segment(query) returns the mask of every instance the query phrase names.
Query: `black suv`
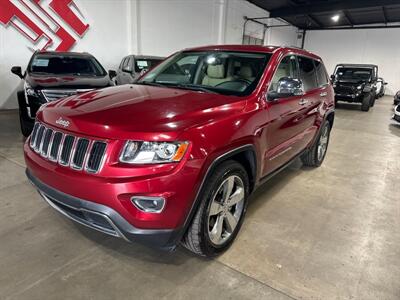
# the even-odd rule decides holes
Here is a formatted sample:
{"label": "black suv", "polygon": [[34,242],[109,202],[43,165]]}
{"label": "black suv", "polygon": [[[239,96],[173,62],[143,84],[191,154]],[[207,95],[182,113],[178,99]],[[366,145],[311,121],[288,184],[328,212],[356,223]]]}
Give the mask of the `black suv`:
{"label": "black suv", "polygon": [[36,113],[41,105],[47,102],[57,100],[61,98],[82,92],[114,85],[111,78],[116,76],[116,71],[106,72],[99,62],[91,55],[86,53],[38,51],[34,53],[30,60],[24,75],[20,66],[16,66],[12,67],[11,72],[19,76],[22,80],[18,89],[17,94],[19,109],[21,131],[24,136],[29,136],[33,128]]}
{"label": "black suv", "polygon": [[335,101],[341,101],[361,103],[361,111],[369,111],[369,108],[374,106],[375,100],[377,95],[376,86],[378,78],[378,68],[376,65],[360,64],[338,64],[335,69],[334,73],[331,77],[335,93]]}

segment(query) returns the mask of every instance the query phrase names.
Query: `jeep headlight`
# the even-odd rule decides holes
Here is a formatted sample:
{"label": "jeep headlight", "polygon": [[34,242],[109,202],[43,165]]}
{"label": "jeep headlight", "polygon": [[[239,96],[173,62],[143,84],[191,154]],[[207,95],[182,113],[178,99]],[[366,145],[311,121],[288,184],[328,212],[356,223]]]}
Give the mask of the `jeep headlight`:
{"label": "jeep headlight", "polygon": [[363,85],[359,85],[358,87],[357,85],[357,90],[362,90],[363,89]]}
{"label": "jeep headlight", "polygon": [[179,162],[183,157],[188,147],[189,143],[187,142],[147,142],[131,141],[127,141],[121,153],[119,160],[124,163],[137,164],[151,164],[171,162]]}
{"label": "jeep headlight", "polygon": [[26,97],[29,96],[37,97],[38,95],[34,89],[26,82],[24,84],[25,95]]}

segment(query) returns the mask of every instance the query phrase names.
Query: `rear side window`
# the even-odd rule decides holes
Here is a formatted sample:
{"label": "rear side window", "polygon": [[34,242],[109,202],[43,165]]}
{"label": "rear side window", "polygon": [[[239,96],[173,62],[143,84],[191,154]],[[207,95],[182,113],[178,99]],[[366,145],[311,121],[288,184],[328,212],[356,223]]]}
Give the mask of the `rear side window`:
{"label": "rear side window", "polygon": [[326,72],[323,64],[319,61],[316,61],[315,59],[314,63],[315,63],[316,74],[318,82],[319,87],[321,87],[327,84],[328,82],[328,80]]}
{"label": "rear side window", "polygon": [[305,57],[300,56],[298,57],[299,67],[299,75],[301,80],[302,80],[304,88],[306,92],[311,90],[314,89],[318,88],[317,78],[316,71],[314,65],[313,60]]}

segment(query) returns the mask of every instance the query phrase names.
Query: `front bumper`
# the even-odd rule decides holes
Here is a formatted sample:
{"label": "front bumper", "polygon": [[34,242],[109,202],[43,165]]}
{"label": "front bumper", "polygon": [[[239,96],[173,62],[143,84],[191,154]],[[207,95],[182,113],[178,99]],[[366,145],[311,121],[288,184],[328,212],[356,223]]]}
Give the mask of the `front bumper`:
{"label": "front bumper", "polygon": [[337,101],[354,102],[362,102],[362,94],[346,94],[336,93],[335,96],[335,100]]}
{"label": "front bumper", "polygon": [[49,205],[65,216],[74,221],[81,224],[109,235],[122,238],[128,241],[137,242],[156,248],[167,250],[173,250],[179,242],[181,235],[181,230],[177,229],[143,229],[137,228],[132,225],[126,220],[115,210],[107,206],[78,198],[64,193],[53,188],[47,185],[32,175],[28,168],[26,174],[31,183],[35,186],[39,193]]}

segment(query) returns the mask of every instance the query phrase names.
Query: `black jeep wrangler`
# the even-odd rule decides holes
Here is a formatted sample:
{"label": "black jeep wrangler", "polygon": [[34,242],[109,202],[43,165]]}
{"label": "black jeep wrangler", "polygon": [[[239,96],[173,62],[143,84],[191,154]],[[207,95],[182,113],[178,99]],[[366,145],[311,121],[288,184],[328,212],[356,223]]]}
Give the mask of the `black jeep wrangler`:
{"label": "black jeep wrangler", "polygon": [[378,66],[365,64],[338,64],[335,69],[334,73],[331,77],[335,93],[335,102],[339,101],[343,101],[355,103],[361,103],[361,111],[369,111],[369,108],[374,106],[376,97],[377,97],[376,85],[378,78]]}

